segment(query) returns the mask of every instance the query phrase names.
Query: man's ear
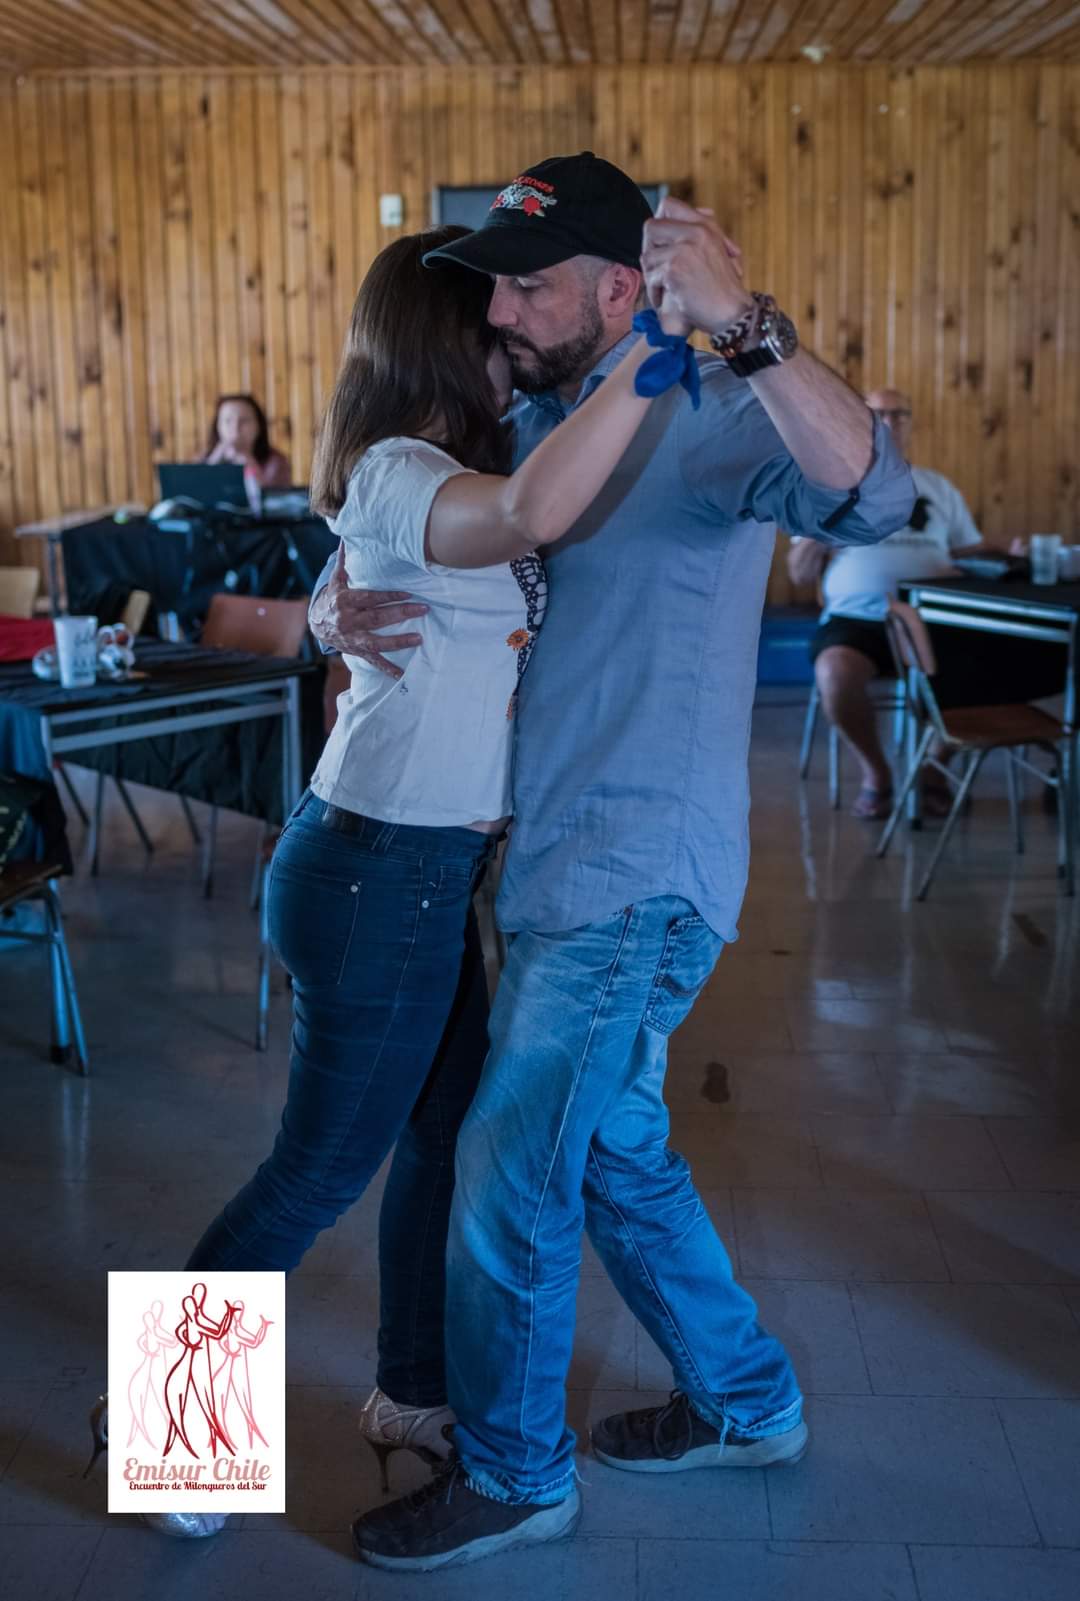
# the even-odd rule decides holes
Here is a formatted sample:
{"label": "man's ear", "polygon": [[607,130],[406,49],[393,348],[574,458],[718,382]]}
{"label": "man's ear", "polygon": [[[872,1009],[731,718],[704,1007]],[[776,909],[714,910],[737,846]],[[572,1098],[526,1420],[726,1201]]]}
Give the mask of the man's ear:
{"label": "man's ear", "polygon": [[634,312],[641,299],[644,281],[642,273],[637,269],[618,263],[612,263],[605,269],[598,287],[600,312],[610,321],[620,320]]}

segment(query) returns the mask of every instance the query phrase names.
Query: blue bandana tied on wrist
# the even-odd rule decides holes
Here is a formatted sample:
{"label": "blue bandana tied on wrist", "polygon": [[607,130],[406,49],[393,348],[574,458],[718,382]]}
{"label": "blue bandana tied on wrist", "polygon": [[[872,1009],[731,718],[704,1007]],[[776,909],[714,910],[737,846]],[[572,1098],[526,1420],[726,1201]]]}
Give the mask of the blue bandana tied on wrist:
{"label": "blue bandana tied on wrist", "polygon": [[678,383],[688,392],[694,410],[700,407],[700,376],[694,351],[684,336],[664,333],[655,310],[649,309],[635,314],[632,325],[634,330],[645,335],[648,345],[657,348],[657,353],[651,356],[641,365],[635,377],[635,393],[650,398],[660,395]]}

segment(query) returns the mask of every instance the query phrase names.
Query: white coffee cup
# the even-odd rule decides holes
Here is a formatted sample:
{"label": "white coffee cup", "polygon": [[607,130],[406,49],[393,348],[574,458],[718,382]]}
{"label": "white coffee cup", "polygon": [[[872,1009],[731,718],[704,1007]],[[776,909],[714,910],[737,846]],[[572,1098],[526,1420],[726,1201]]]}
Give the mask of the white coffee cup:
{"label": "white coffee cup", "polygon": [[97,618],[93,616],[61,616],[54,619],[54,630],[61,685],[65,688],[86,687],[95,683],[97,659]]}
{"label": "white coffee cup", "polygon": [[1055,584],[1058,580],[1058,555],[1062,542],[1059,534],[1032,534],[1029,548],[1031,567],[1031,576],[1033,584],[1046,585]]}

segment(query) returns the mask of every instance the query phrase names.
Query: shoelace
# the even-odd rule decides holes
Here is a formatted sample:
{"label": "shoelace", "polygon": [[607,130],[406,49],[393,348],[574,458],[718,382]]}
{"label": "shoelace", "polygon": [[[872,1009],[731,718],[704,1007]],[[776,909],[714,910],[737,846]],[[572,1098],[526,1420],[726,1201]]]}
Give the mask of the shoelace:
{"label": "shoelace", "polygon": [[460,1477],[464,1478],[464,1467],[459,1458],[453,1456],[433,1472],[431,1479],[403,1498],[402,1505],[413,1517],[419,1516],[427,1505],[442,1500],[449,1505]]}
{"label": "shoelace", "polygon": [[[672,1392],[670,1400],[662,1407],[656,1409],[652,1421],[652,1444],[655,1455],[664,1460],[677,1460],[689,1450],[693,1440],[693,1416],[691,1406],[685,1394],[676,1390]],[[666,1446],[661,1437],[662,1431],[669,1420],[677,1419],[681,1424],[681,1431]]]}

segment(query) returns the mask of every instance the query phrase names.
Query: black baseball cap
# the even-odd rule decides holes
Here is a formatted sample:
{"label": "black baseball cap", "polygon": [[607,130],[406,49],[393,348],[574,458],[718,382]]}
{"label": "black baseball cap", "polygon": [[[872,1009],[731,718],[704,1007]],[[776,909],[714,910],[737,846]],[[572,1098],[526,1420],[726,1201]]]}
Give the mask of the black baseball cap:
{"label": "black baseball cap", "polygon": [[641,257],[643,225],[653,213],[640,189],[622,170],[588,151],[572,156],[549,158],[521,174],[499,192],[482,227],[422,257],[428,267],[446,259],[492,275],[521,275],[537,271],[583,253],[637,268]]}

